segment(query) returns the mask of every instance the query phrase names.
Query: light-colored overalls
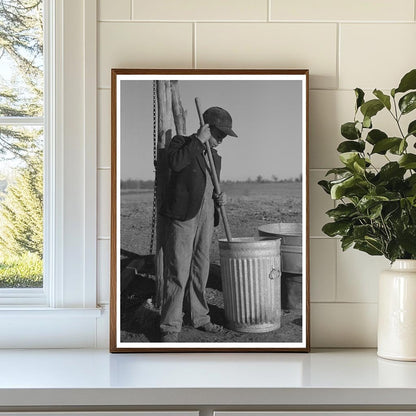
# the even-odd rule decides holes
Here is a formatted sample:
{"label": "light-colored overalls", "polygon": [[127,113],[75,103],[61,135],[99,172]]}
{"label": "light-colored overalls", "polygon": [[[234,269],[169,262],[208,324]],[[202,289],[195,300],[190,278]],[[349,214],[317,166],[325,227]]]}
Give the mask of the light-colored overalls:
{"label": "light-colored overalls", "polygon": [[167,239],[164,253],[165,287],[161,316],[161,323],[160,327],[162,332],[180,332],[182,327],[183,305],[186,288],[189,280],[189,300],[190,316],[192,324],[195,328],[202,326],[210,322],[209,311],[205,293],[209,273],[210,261],[209,255],[214,226],[214,212],[213,187],[211,178],[207,167],[206,174],[206,182],[204,196],[198,213],[194,218],[184,221],[171,219],[167,232]]}

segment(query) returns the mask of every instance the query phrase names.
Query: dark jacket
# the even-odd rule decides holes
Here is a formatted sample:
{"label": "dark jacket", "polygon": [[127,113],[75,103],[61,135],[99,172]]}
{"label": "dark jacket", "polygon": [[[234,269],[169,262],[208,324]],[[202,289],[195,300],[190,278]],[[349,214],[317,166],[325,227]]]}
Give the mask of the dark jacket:
{"label": "dark jacket", "polygon": [[[171,141],[167,150],[167,155],[169,166],[171,170],[169,183],[166,196],[161,208],[160,213],[165,216],[183,221],[195,217],[199,211],[205,190],[207,170],[204,155],[205,145],[200,142],[196,135],[188,136],[189,137],[177,135]],[[217,153],[215,149],[212,149],[212,154],[218,177],[219,177],[221,165],[221,158]],[[219,214],[218,209],[215,209],[215,217],[214,221],[215,227],[219,222]]]}

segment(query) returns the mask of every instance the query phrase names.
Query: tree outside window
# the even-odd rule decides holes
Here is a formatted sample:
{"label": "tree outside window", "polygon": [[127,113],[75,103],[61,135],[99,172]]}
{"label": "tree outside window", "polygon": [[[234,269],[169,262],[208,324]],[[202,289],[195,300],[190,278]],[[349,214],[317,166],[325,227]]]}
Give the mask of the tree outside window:
{"label": "tree outside window", "polygon": [[0,0],[0,288],[28,288],[43,287],[43,187],[44,103],[43,2],[39,0]]}

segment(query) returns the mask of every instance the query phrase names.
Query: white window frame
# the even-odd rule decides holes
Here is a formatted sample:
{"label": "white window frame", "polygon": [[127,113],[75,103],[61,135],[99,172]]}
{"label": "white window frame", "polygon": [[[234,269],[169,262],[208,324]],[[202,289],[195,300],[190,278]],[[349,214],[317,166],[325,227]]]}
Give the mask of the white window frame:
{"label": "white window frame", "polygon": [[97,343],[97,318],[101,315],[96,303],[96,150],[96,37],[97,7],[96,0],[45,0],[45,44],[48,48],[45,53],[45,91],[45,138],[45,197],[45,253],[44,257],[45,283],[43,289],[11,289],[0,301],[0,347],[95,347]]}
{"label": "white window frame", "polygon": [[49,195],[50,181],[54,179],[53,170],[51,164],[53,160],[50,153],[54,145],[46,138],[53,137],[54,95],[53,81],[54,71],[49,69],[54,67],[53,47],[54,33],[52,25],[55,19],[49,19],[53,12],[54,4],[53,0],[43,0],[44,22],[44,66],[45,70],[44,75],[44,98],[43,102],[44,112],[44,117],[0,117],[0,124],[16,127],[35,126],[44,128],[44,207],[43,218],[44,228],[43,232],[44,246],[43,277],[43,288],[32,288],[18,289],[12,288],[4,289],[0,289],[0,305],[29,306],[48,306],[50,302],[49,282],[49,278],[52,274],[51,261],[54,256],[49,252],[54,248],[53,233],[50,232],[49,219],[54,211],[52,207],[53,199]]}

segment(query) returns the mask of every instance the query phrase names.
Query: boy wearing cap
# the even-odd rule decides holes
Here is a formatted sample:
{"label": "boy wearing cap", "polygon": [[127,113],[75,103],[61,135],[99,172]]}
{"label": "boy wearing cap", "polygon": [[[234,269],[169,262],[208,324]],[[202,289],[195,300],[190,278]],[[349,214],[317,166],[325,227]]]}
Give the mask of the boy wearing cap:
{"label": "boy wearing cap", "polygon": [[223,205],[226,199],[224,194],[215,195],[211,177],[209,164],[205,151],[207,142],[211,147],[216,172],[219,178],[221,166],[221,158],[215,149],[227,135],[238,137],[232,129],[232,119],[227,111],[219,107],[210,107],[203,115],[205,125],[200,128],[197,133],[187,137],[178,135],[171,140],[167,152],[171,174],[167,194],[160,213],[169,219],[164,251],[165,259],[164,264],[165,280],[164,297],[162,306],[160,327],[162,336],[161,342],[177,342],[182,325],[182,312],[186,288],[189,299],[190,319],[194,327],[207,332],[220,332],[222,327],[211,322],[205,292],[210,266],[209,253],[214,228],[219,222],[219,206]]}

